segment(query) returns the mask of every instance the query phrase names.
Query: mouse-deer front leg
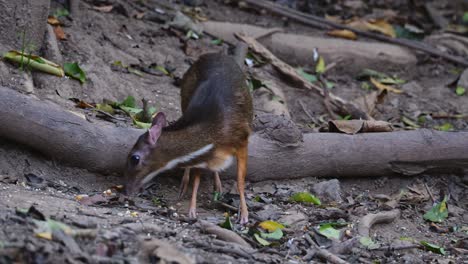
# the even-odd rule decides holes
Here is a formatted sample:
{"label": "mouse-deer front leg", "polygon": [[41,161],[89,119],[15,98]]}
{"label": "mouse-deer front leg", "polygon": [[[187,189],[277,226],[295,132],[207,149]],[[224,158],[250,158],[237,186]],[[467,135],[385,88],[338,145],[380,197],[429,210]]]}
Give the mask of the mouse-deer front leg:
{"label": "mouse-deer front leg", "polygon": [[240,198],[240,202],[239,209],[240,213],[238,216],[238,221],[242,224],[248,224],[248,211],[245,198],[245,181],[247,170],[247,166],[248,148],[247,141],[242,147],[238,149],[236,154],[237,158],[237,185]]}

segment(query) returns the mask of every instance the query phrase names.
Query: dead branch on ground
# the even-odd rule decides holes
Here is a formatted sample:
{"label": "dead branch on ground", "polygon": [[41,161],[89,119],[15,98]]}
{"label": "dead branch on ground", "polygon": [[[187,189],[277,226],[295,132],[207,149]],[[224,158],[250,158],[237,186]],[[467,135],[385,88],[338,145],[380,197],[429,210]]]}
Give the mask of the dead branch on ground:
{"label": "dead branch on ground", "polygon": [[[369,133],[350,135],[335,133],[311,133],[303,135],[303,140],[296,146],[281,146],[279,142],[264,138],[257,134],[251,135],[249,146],[248,181],[276,180],[309,177],[332,177],[336,178],[355,177],[372,177],[402,175],[416,175],[442,169],[447,172],[460,172],[468,167],[468,132],[444,132],[421,129],[416,131],[402,131],[386,133]],[[36,150],[55,160],[92,171],[104,173],[121,173],[125,165],[128,152],[136,140],[145,131],[129,128],[121,128],[99,122],[91,123],[84,118],[57,105],[28,96],[8,88],[0,87],[0,136]],[[235,166],[222,173],[223,178],[235,178]]]}

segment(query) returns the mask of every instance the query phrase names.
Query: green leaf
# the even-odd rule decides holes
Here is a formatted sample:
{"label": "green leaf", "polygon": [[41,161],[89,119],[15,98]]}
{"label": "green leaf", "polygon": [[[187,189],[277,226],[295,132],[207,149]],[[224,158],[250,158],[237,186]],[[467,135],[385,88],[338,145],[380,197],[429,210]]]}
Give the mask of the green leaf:
{"label": "green leaf", "polygon": [[170,72],[164,67],[160,65],[158,65],[153,68],[157,70],[158,70],[164,74],[169,76],[170,74]]}
{"label": "green leaf", "polygon": [[223,39],[215,39],[211,41],[211,44],[215,45],[219,45],[223,44]]}
{"label": "green leaf", "polygon": [[328,89],[331,89],[335,87],[335,83],[328,81],[326,81],[325,84]]}
{"label": "green leaf", "polygon": [[357,75],[357,79],[361,80],[362,79],[368,79],[372,78],[380,80],[380,79],[389,78],[388,74],[382,73],[371,69],[367,69],[367,68],[363,70]]}
{"label": "green leaf", "polygon": [[131,67],[128,67],[128,70],[129,72],[134,74],[140,77],[143,77],[144,73],[143,75],[143,72],[140,71]]}
{"label": "green leaf", "polygon": [[74,79],[79,80],[81,84],[84,84],[86,80],[86,75],[84,71],[79,67],[78,63],[74,62],[76,63],[64,63],[64,70],[66,75]]}
{"label": "green leaf", "polygon": [[419,40],[423,38],[424,36],[424,32],[415,32],[414,30],[410,30],[409,27],[407,28],[396,25],[392,26],[394,27],[397,38],[403,38],[413,40]]}
{"label": "green leaf", "polygon": [[448,217],[448,213],[446,201],[447,197],[445,196],[443,200],[439,203],[436,204],[422,217],[426,220],[432,222],[436,222],[440,223],[441,222]]}
{"label": "green leaf", "polygon": [[466,91],[464,87],[458,86],[455,91],[458,96],[462,96],[464,95]]}
{"label": "green leaf", "polygon": [[462,20],[464,23],[468,23],[468,12],[464,12],[462,19]]}
{"label": "green leaf", "polygon": [[195,32],[193,30],[189,30],[186,35],[187,38],[191,38],[196,40],[199,39],[199,35]]}
{"label": "green leaf", "polygon": [[114,114],[114,109],[111,105],[107,104],[96,104],[96,109],[103,111],[110,114]]}
{"label": "green leaf", "polygon": [[386,78],[379,79],[379,83],[380,82],[384,84],[396,85],[405,84],[406,82],[405,80],[397,78],[385,77]]}
{"label": "green leaf", "polygon": [[134,97],[132,96],[128,96],[128,97],[118,105],[123,106],[131,108],[135,108],[136,106],[136,102]]}
{"label": "green leaf", "polygon": [[324,73],[325,69],[325,62],[322,56],[320,56],[316,65],[315,71],[317,74],[321,74]]}
{"label": "green leaf", "polygon": [[362,84],[361,82],[361,88],[365,90],[369,90],[373,87],[367,82],[363,82]]}
{"label": "green leaf", "polygon": [[54,15],[56,18],[69,16],[69,11],[67,9],[63,8],[58,8],[54,13]]}
{"label": "green leaf", "polygon": [[374,242],[370,237],[361,237],[359,241],[361,245],[362,245],[369,249],[375,249],[380,247],[380,245],[379,244]]}
{"label": "green leaf", "polygon": [[280,223],[271,220],[267,220],[262,222],[258,225],[262,228],[270,232],[273,232],[277,230],[278,229],[283,229],[286,227]]}
{"label": "green leaf", "polygon": [[317,197],[313,195],[308,192],[300,192],[293,194],[290,198],[290,200],[296,202],[311,203],[317,205],[321,205],[321,201]]}
{"label": "green leaf", "polygon": [[404,116],[402,116],[401,121],[405,124],[413,128],[419,128],[420,126],[413,121],[408,118]]}
{"label": "green leaf", "polygon": [[135,115],[141,112],[142,111],[144,110],[140,108],[127,107],[125,106],[120,106],[119,108],[124,111],[128,114],[131,115]]}
{"label": "green leaf", "polygon": [[336,229],[329,223],[324,223],[326,224],[321,224],[320,223],[318,232],[326,237],[330,239],[333,239],[331,238],[338,240],[340,237],[340,231]]}
{"label": "green leaf", "polygon": [[153,205],[158,206],[160,206],[162,203],[161,199],[157,197],[153,197],[151,201],[152,201]]}
{"label": "green leaf", "polygon": [[439,126],[435,126],[434,128],[441,131],[450,131],[454,130],[454,129],[453,125],[449,123],[445,123],[445,124]]}
{"label": "green leaf", "polygon": [[148,112],[150,116],[151,114],[151,116],[156,112],[156,108],[154,107],[149,107]]}
{"label": "green leaf", "polygon": [[20,64],[21,65],[30,67],[33,69],[41,71],[47,73],[62,77],[64,76],[64,72],[62,68],[55,63],[38,56],[30,54],[25,54],[19,51],[11,50],[3,55],[3,58]]}
{"label": "green leaf", "polygon": [[47,221],[42,221],[34,219],[33,220],[37,228],[34,230],[36,234],[39,233],[53,233],[53,231],[57,230],[61,230],[67,234],[72,234],[73,230],[67,225],[58,221],[57,221],[50,219],[45,220]]}
{"label": "green leaf", "polygon": [[136,127],[140,129],[147,129],[151,128],[152,123],[151,125],[151,123],[146,123],[138,121],[134,119],[133,118],[133,122]]}
{"label": "green leaf", "polygon": [[261,237],[256,233],[255,232],[254,237],[258,243],[259,243],[263,246],[269,246],[271,243]]}
{"label": "green leaf", "polygon": [[406,81],[396,77],[392,77],[384,73],[369,69],[365,69],[357,75],[357,79],[360,80],[364,80],[372,78],[383,84],[394,85],[398,85],[406,83]]}
{"label": "green leaf", "polygon": [[298,68],[296,69],[297,73],[310,82],[313,83],[317,82],[317,77],[314,75],[308,73],[303,70],[303,68]]}
{"label": "green leaf", "polygon": [[213,201],[219,201],[222,195],[222,193],[218,192],[213,192]]}
{"label": "green leaf", "polygon": [[227,213],[225,221],[222,223],[218,225],[221,226],[221,227],[229,230],[233,230],[233,225],[230,219],[230,217]]}
{"label": "green leaf", "polygon": [[249,89],[251,92],[256,90],[262,87],[266,87],[266,85],[260,80],[253,77],[250,77],[248,80],[248,85]]}
{"label": "green leaf", "polygon": [[426,250],[443,255],[445,255],[445,250],[444,248],[434,244],[429,243],[425,241],[420,241],[421,245],[423,245],[426,249]]}
{"label": "green leaf", "polygon": [[339,116],[339,120],[349,120],[353,117],[351,115],[347,115],[343,117],[341,116]]}
{"label": "green leaf", "polygon": [[270,233],[265,233],[261,232],[260,235],[262,238],[267,239],[274,240],[278,240],[282,238],[283,237],[283,233],[281,229],[277,228],[274,232]]}

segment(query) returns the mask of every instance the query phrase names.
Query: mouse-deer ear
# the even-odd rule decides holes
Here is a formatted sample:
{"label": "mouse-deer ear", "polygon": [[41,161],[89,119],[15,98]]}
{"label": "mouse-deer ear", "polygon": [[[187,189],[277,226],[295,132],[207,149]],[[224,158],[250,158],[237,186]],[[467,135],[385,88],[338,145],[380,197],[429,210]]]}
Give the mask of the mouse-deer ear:
{"label": "mouse-deer ear", "polygon": [[166,125],[166,118],[164,113],[160,112],[153,119],[151,128],[148,131],[148,138],[147,138],[150,145],[155,145],[162,132],[163,127],[167,126]]}

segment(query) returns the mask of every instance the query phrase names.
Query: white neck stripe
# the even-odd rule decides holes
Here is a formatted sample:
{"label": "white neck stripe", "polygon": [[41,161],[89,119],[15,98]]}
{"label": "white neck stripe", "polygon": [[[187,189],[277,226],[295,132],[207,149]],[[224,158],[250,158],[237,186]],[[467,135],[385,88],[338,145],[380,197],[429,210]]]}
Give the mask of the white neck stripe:
{"label": "white neck stripe", "polygon": [[167,163],[164,167],[159,169],[156,171],[150,173],[143,179],[142,184],[145,184],[152,180],[155,176],[164,171],[169,170],[175,167],[179,164],[187,162],[192,160],[210,151],[214,146],[213,144],[209,144],[197,150],[186,155],[172,160]]}

